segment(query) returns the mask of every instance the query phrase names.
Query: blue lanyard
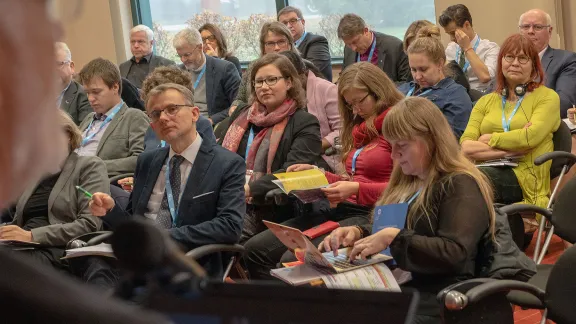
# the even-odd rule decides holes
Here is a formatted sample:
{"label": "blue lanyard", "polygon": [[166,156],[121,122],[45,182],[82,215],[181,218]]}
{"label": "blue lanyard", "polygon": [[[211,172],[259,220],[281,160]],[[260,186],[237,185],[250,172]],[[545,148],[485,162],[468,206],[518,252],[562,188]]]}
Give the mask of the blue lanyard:
{"label": "blue lanyard", "polygon": [[246,160],[248,159],[249,151],[251,147],[254,137],[254,132],[252,127],[251,126],[246,148],[245,159]]}
{"label": "blue lanyard", "polygon": [[200,81],[204,74],[206,70],[206,67],[207,63],[206,61],[203,67],[194,84],[193,87],[195,90],[198,86]]}
{"label": "blue lanyard", "polygon": [[420,190],[416,192],[413,196],[411,196],[406,203],[409,205],[418,197],[421,191],[421,188]]}
{"label": "blue lanyard", "polygon": [[295,46],[298,47],[302,42],[306,36],[307,35],[307,31],[305,31],[302,37],[299,39],[295,41]]}
{"label": "blue lanyard", "polygon": [[[415,90],[415,86],[416,85],[412,86],[406,95],[406,97],[411,97]],[[430,92],[431,91],[433,90],[431,89],[429,89],[417,95],[419,97],[424,95]]]}
{"label": "blue lanyard", "polygon": [[507,122],[506,123],[505,113],[506,97],[502,96],[502,126],[504,130],[504,132],[506,132],[510,131],[510,127],[512,118],[513,118],[520,106],[523,100],[524,96],[519,97],[516,104],[514,109],[510,115]]}
{"label": "blue lanyard", "polygon": [[352,162],[351,169],[352,181],[356,171],[356,163],[357,159],[366,146],[365,146],[356,150],[352,158]]}
{"label": "blue lanyard", "polygon": [[[367,62],[371,63],[372,62],[372,58],[375,50],[376,44],[376,38],[374,34],[372,32],[373,37],[373,41],[369,54]],[[357,55],[357,62],[359,62],[361,61],[359,52]]]}
{"label": "blue lanyard", "polygon": [[99,133],[114,117],[122,107],[124,105],[124,101],[121,100],[119,104],[117,104],[110,114],[109,114],[100,126],[98,130],[92,134],[88,135],[90,131],[95,120],[93,119],[88,126],[86,133],[87,136],[82,140],[81,145],[83,147]]}
{"label": "blue lanyard", "polygon": [[[460,55],[464,55],[466,54],[462,53],[462,50],[459,46],[456,59],[456,62],[459,62],[460,56]],[[468,60],[466,59],[464,67],[462,69],[465,74],[466,72],[466,71],[470,64]],[[476,52],[478,45],[479,47],[480,37],[478,36],[477,40],[473,48],[474,52]]]}
{"label": "blue lanyard", "polygon": [[172,159],[168,159],[166,163],[165,179],[166,185],[166,189],[165,187],[169,209],[173,222],[173,227],[176,227],[177,214],[177,210],[175,208],[173,193],[172,191],[170,179],[170,160]]}

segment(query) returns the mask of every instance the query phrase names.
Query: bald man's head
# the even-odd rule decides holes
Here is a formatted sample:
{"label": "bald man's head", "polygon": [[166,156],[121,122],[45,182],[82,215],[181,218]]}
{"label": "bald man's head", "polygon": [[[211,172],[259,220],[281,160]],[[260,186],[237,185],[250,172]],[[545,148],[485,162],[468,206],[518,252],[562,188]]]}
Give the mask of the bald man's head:
{"label": "bald man's head", "polygon": [[519,25],[520,33],[528,37],[533,43],[538,51],[540,52],[547,47],[551,39],[553,27],[551,25],[551,18],[549,14],[539,9],[533,9],[526,12],[520,16]]}

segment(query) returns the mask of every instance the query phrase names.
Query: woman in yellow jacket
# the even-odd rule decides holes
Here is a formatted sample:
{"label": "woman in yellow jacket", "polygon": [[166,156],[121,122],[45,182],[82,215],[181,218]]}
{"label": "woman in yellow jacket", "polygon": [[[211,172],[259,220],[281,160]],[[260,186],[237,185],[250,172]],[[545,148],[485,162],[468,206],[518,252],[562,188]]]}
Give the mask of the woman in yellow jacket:
{"label": "woman in yellow jacket", "polygon": [[544,75],[538,53],[529,39],[517,33],[507,38],[501,48],[498,64],[497,86],[496,91],[481,98],[473,109],[468,125],[460,140],[463,152],[474,161],[484,161],[512,156],[519,156],[518,167],[485,167],[481,168],[493,182],[497,202],[507,204],[521,202],[546,207],[550,190],[550,171],[551,161],[536,167],[534,160],[541,155],[554,150],[552,139],[560,124],[560,102],[557,93],[543,85]]}

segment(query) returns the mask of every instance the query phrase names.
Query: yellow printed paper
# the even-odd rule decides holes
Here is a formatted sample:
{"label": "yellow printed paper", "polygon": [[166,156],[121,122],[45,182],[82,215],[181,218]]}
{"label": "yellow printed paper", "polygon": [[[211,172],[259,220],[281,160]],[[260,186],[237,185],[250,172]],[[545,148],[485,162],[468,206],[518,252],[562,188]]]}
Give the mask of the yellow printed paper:
{"label": "yellow printed paper", "polygon": [[296,172],[280,173],[274,174],[280,183],[283,187],[286,193],[289,193],[294,190],[307,190],[320,188],[324,187],[328,185],[328,181],[324,174],[318,169],[312,169],[310,170],[300,171]]}

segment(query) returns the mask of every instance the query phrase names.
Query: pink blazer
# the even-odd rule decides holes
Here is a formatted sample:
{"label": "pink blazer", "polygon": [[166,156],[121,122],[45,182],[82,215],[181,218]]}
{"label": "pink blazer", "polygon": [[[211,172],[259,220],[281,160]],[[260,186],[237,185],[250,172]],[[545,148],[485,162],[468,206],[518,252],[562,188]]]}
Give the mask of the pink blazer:
{"label": "pink blazer", "polygon": [[[312,72],[308,72],[306,91],[308,112],[314,115],[319,120],[320,126],[320,130],[322,138],[327,140],[332,145],[334,145],[334,139],[340,135],[340,130],[342,127],[341,119],[339,115],[337,87],[336,85],[324,79],[316,77]],[[327,156],[323,155],[324,159],[334,171],[337,167],[341,160],[339,156]]]}

